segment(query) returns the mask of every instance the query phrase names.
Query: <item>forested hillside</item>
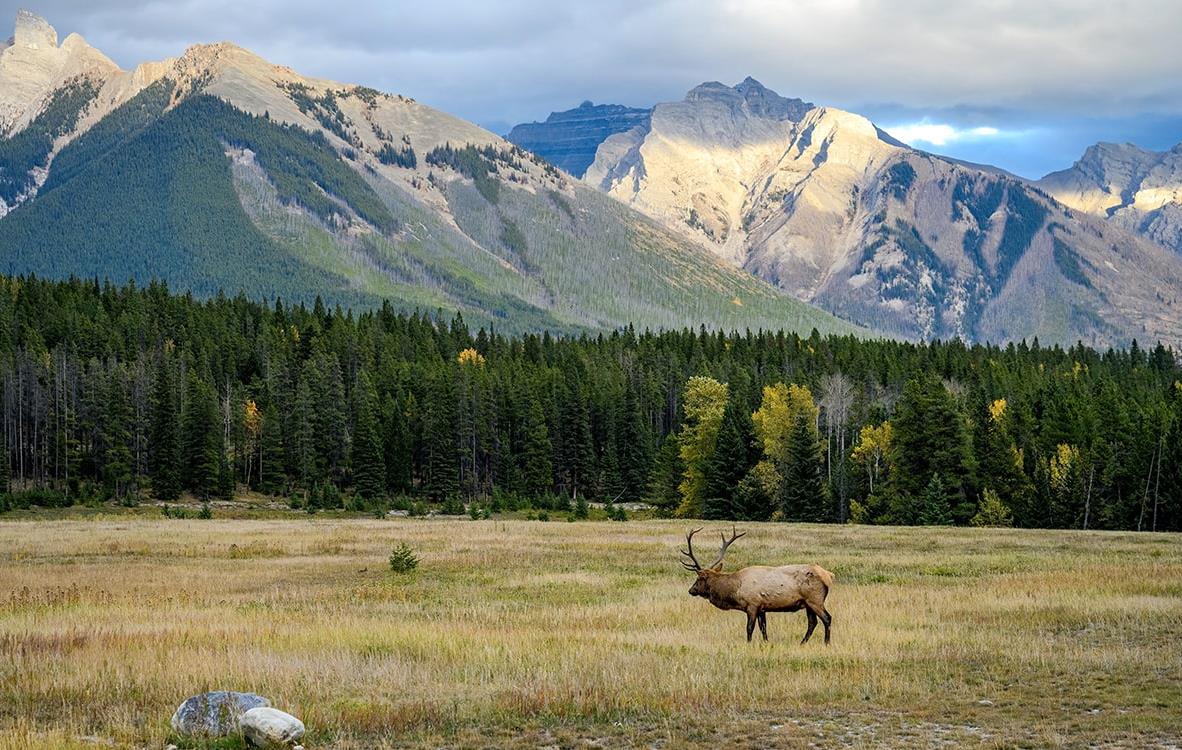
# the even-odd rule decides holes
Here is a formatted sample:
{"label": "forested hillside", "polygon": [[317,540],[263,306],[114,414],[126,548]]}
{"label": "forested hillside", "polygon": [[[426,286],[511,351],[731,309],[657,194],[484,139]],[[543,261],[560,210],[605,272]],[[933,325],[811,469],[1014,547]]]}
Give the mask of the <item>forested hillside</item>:
{"label": "forested hillside", "polygon": [[647,500],[669,514],[714,518],[1177,529],[1182,521],[1182,376],[1170,349],[1100,351],[1041,347],[1035,342],[998,347],[877,341],[780,333],[639,332],[629,329],[590,338],[505,337],[386,308],[357,315],[330,309],[260,305],[239,297],[197,301],[155,284],[145,289],[11,278],[0,280],[0,375],[3,379],[3,507],[117,500],[129,503],[231,495],[248,487],[287,498],[297,507],[420,507],[418,503],[508,508],[529,506],[579,514],[585,500]]}

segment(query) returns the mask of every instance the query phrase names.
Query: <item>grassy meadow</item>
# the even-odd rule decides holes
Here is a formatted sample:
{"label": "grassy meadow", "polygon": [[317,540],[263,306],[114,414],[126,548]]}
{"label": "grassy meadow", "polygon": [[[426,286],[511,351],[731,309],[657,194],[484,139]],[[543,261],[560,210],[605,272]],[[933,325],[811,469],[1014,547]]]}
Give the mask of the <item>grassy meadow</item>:
{"label": "grassy meadow", "polygon": [[[802,613],[769,615],[770,644],[744,642],[744,615],[721,612],[686,594],[692,579],[676,561],[686,523],[661,521],[619,523],[488,520],[298,518],[174,520],[131,515],[0,522],[0,748],[162,748],[170,741],[168,719],[183,697],[208,689],[255,690],[305,720],[310,748],[461,747],[483,748],[732,747],[1174,747],[1182,743],[1182,536],[1158,534],[747,524],[728,556],[728,567],[757,563],[818,562],[838,576],[827,605],[834,616],[833,646],[798,645],[806,623]],[[421,557],[417,571],[395,575],[386,558],[403,541]],[[716,523],[700,535],[701,559],[713,558]]]}

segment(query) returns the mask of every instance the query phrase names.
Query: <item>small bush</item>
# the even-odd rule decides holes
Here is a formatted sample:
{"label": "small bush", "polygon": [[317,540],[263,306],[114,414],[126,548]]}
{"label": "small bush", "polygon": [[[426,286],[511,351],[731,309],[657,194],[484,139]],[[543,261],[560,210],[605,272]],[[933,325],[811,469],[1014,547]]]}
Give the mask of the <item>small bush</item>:
{"label": "small bush", "polygon": [[417,568],[419,560],[407,543],[400,543],[391,553],[389,560],[391,570],[396,573],[402,574],[411,572]]}
{"label": "small bush", "polygon": [[211,507],[209,503],[205,501],[202,505],[197,517],[203,520],[208,520],[213,518]]}

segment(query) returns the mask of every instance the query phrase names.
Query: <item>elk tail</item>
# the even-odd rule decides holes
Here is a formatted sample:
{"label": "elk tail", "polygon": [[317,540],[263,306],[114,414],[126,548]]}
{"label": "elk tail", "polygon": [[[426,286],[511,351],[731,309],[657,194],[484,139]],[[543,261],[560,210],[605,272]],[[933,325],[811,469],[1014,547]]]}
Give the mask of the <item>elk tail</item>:
{"label": "elk tail", "polygon": [[834,581],[834,575],[829,571],[817,565],[813,565],[811,569],[814,574],[819,578],[826,587],[826,594],[833,585]]}

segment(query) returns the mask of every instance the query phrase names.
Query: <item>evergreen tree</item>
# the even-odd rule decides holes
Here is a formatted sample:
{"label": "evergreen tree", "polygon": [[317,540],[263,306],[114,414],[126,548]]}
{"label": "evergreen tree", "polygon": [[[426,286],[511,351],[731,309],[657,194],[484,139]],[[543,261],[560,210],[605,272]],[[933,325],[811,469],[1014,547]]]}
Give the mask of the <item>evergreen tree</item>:
{"label": "evergreen tree", "polygon": [[651,429],[643,413],[638,392],[629,379],[625,392],[623,408],[620,414],[619,426],[617,433],[619,468],[623,488],[622,501],[637,501],[645,497],[649,484],[650,469],[653,464],[653,439]]}
{"label": "evergreen tree", "polygon": [[404,399],[395,394],[386,410],[383,437],[384,463],[386,471],[386,489],[392,493],[405,493],[411,490],[413,478],[413,450],[409,428],[410,416],[413,409],[413,396]]}
{"label": "evergreen tree", "polygon": [[205,500],[218,493],[223,486],[223,464],[225,459],[222,447],[223,427],[218,412],[217,399],[212,387],[190,369],[181,421],[182,484],[200,499]]}
{"label": "evergreen tree", "polygon": [[817,522],[830,520],[829,504],[824,492],[824,467],[823,448],[815,424],[809,416],[801,414],[792,418],[792,426],[787,438],[787,450],[784,459],[777,468],[783,478],[780,493],[780,508],[785,520]]}
{"label": "evergreen tree", "polygon": [[672,515],[682,501],[680,486],[684,473],[684,469],[680,455],[680,446],[677,433],[670,433],[664,440],[656,454],[646,497],[653,504],[665,515]]}
{"label": "evergreen tree", "polygon": [[550,491],[553,485],[553,471],[551,458],[552,446],[544,412],[538,399],[531,399],[526,416],[524,428],[524,438],[521,459],[521,473],[526,492],[536,495]]}
{"label": "evergreen tree", "polygon": [[283,446],[279,413],[269,398],[262,411],[262,427],[260,435],[260,443],[259,488],[262,492],[273,495],[280,494],[284,489],[285,484]]}
{"label": "evergreen tree", "polygon": [[367,372],[361,371],[355,390],[355,427],[352,442],[352,466],[354,485],[358,494],[369,500],[374,500],[383,496],[386,479],[386,471],[382,444],[378,431],[377,421],[375,413],[377,397]]}
{"label": "evergreen tree", "polygon": [[151,407],[152,411],[149,438],[151,446],[149,468],[152,490],[157,500],[172,501],[179,497],[181,489],[179,426],[179,414],[171,362],[164,356],[158,365],[153,388]]}
{"label": "evergreen tree", "polygon": [[562,424],[559,461],[562,468],[562,482],[568,495],[577,492],[585,496],[594,492],[597,483],[595,475],[595,449],[591,428],[590,404],[579,379],[575,378],[568,383],[562,409]]}
{"label": "evergreen tree", "polygon": [[738,500],[739,485],[751,470],[752,445],[754,438],[754,427],[746,408],[737,397],[732,397],[727,404],[716,441],[714,451],[706,468],[705,494],[703,516],[708,519],[747,519],[745,504]]}
{"label": "evergreen tree", "polygon": [[423,490],[427,497],[435,502],[441,502],[457,494],[459,490],[459,458],[454,416],[455,410],[454,391],[450,377],[446,371],[436,379],[423,406],[423,431],[422,436],[423,464]]}
{"label": "evergreen tree", "polygon": [[951,510],[948,494],[940,475],[937,473],[932,476],[927,486],[918,498],[914,511],[914,522],[920,525],[947,525],[952,523]]}
{"label": "evergreen tree", "polygon": [[102,427],[101,441],[103,448],[103,476],[108,491],[118,498],[125,497],[132,489],[134,471],[132,453],[130,445],[131,439],[130,423],[131,419],[131,410],[126,391],[122,378],[123,372],[121,367],[112,370],[108,378]]}
{"label": "evergreen tree", "polygon": [[961,486],[967,482],[973,470],[971,446],[965,422],[952,397],[943,383],[934,376],[924,375],[906,382],[892,425],[892,442],[894,449],[890,482],[896,495],[896,508],[892,512],[897,522],[906,523],[914,514],[905,507],[918,501],[921,494],[932,486],[933,477],[939,473],[941,479],[938,485],[947,494],[947,503],[957,519],[959,515],[971,516],[974,508],[961,505],[965,495]]}

